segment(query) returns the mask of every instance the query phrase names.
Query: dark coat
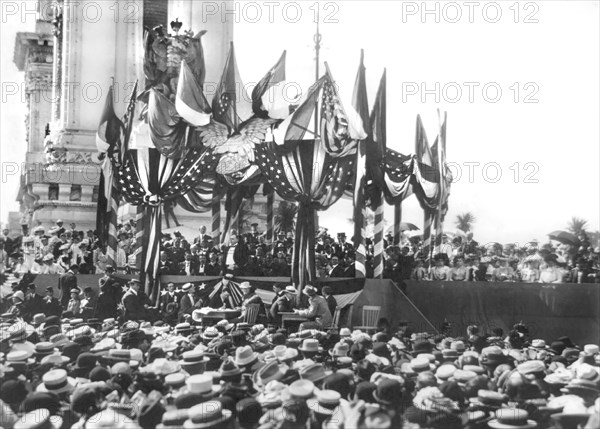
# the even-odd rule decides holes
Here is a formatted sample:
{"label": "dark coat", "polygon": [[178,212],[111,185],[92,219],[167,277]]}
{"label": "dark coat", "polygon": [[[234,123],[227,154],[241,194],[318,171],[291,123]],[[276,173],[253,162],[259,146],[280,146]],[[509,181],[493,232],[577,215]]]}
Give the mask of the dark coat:
{"label": "dark coat", "polygon": [[202,308],[202,300],[194,296],[194,303],[193,305],[188,293],[184,294],[181,298],[178,315],[179,315],[180,321],[185,314],[191,314],[195,308]]}
{"label": "dark coat", "polygon": [[[189,275],[198,275],[198,262],[194,260],[190,260],[190,273]],[[178,267],[179,271],[179,275],[187,275],[186,270],[186,261],[179,263]]]}
{"label": "dark coat", "polygon": [[117,315],[117,305],[118,301],[114,297],[114,296],[107,292],[103,292],[98,295],[96,306],[94,310],[94,317],[103,320],[109,318],[115,318]]}
{"label": "dark coat", "polygon": [[42,296],[36,293],[32,297],[26,296],[24,304],[24,310],[25,314],[23,316],[26,321],[31,321],[34,315],[38,313],[42,313],[44,309],[44,304]]}
{"label": "dark coat", "polygon": [[66,308],[70,299],[70,293],[71,289],[77,288],[77,276],[70,270],[65,273],[60,275],[58,281],[58,288],[61,294],[60,297],[60,301],[63,307]]}
{"label": "dark coat", "polygon": [[344,268],[340,265],[338,265],[334,267],[329,274],[329,277],[332,278],[337,278],[344,277]]}
{"label": "dark coat", "polygon": [[146,308],[145,310],[143,299],[140,292],[136,295],[132,290],[128,290],[122,298],[122,302],[125,310],[124,314],[124,318],[126,321],[131,320],[139,321],[140,320],[145,320],[146,316]]}
{"label": "dark coat", "polygon": [[44,300],[43,301],[43,312],[47,317],[50,316],[60,316],[62,313],[62,307],[60,302],[57,298],[53,297],[52,297],[50,301]]}

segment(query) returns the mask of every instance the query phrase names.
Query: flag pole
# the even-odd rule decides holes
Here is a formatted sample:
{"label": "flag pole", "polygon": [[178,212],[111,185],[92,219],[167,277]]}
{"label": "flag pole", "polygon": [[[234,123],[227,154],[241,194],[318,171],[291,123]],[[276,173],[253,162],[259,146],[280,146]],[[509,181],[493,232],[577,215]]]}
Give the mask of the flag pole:
{"label": "flag pole", "polygon": [[[319,81],[319,71],[320,51],[322,36],[320,32],[319,25],[320,18],[319,15],[319,8],[317,8],[316,21],[316,32],[313,38],[315,45],[316,58],[315,67],[315,81]],[[316,138],[318,135],[318,96],[315,102],[315,110],[314,127],[315,131],[314,134]]]}
{"label": "flag pole", "polygon": [[442,253],[443,235],[443,225],[442,214],[446,191],[445,186],[445,162],[444,158],[445,152],[443,146],[445,144],[442,129],[440,110],[437,108],[438,122],[438,128],[439,138],[437,148],[437,153],[440,188],[438,205],[435,222],[436,236],[436,240],[435,244],[437,253]]}

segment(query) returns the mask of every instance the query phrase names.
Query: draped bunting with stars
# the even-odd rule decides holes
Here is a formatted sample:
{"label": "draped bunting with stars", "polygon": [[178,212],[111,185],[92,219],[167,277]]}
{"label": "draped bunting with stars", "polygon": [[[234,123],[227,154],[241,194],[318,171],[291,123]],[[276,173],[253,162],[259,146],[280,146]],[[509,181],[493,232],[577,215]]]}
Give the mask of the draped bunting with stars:
{"label": "draped bunting with stars", "polygon": [[[292,279],[299,289],[315,279],[314,242],[315,238],[314,221],[314,210],[325,210],[338,201],[347,189],[353,187],[354,181],[356,154],[356,141],[351,139],[349,129],[354,125],[349,123],[340,101],[331,76],[329,72],[308,91],[304,101],[288,121],[284,121],[286,143],[281,146],[272,141],[255,147],[257,163],[263,175],[280,197],[288,201],[298,201],[298,210],[294,244],[292,271]],[[314,99],[320,99],[319,120],[321,138],[306,140],[301,140],[312,117],[312,113],[315,109]],[[300,138],[296,140],[289,140],[290,135]]]}
{"label": "draped bunting with stars", "polygon": [[129,151],[126,156],[122,168],[115,168],[117,183],[125,200],[133,205],[145,205],[145,231],[143,247],[145,251],[143,268],[145,272],[155,274],[157,270],[159,257],[162,216],[162,201],[178,198],[203,182],[204,173],[214,173],[219,157],[210,150],[202,152],[198,149],[190,150],[180,161],[175,161],[164,156],[156,149],[143,148]]}
{"label": "draped bunting with stars", "polygon": [[411,180],[413,168],[413,156],[405,155],[388,148],[386,150],[384,165],[384,176],[385,186],[383,187],[385,200],[388,204],[393,205],[400,203],[412,194]]}

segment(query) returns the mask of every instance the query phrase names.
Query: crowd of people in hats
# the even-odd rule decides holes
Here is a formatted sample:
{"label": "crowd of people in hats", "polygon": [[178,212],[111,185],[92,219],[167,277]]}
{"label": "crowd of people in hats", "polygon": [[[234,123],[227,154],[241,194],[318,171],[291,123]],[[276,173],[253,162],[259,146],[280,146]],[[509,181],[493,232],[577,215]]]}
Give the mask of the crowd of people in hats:
{"label": "crowd of people in hats", "polygon": [[[452,238],[446,237],[440,251],[434,255],[424,246],[419,237],[405,238],[401,244],[395,246],[390,232],[384,239],[384,266],[383,277],[392,279],[400,284],[406,280],[501,281],[558,283],[600,283],[600,248],[593,248],[584,237],[581,246],[540,244],[535,241],[522,245],[493,243],[481,245],[473,239],[472,233]],[[215,244],[202,225],[197,237],[185,237],[178,231],[162,235],[159,274],[221,276],[229,272],[241,276],[290,277],[294,238],[292,233],[278,233],[272,242],[267,242],[264,233],[258,230],[258,224],[253,223],[249,232],[232,232],[226,245]],[[12,236],[6,228],[0,237],[0,269],[15,273],[62,274],[76,264],[79,272],[85,274],[104,273],[108,260],[93,231],[78,231],[73,223],[67,229],[59,219],[55,225],[46,231],[41,225],[33,228],[31,234]],[[335,240],[324,228],[318,232],[315,248],[316,273],[318,278],[356,277],[355,264],[356,248],[344,233],[338,233]],[[119,226],[118,235],[119,243],[114,267],[117,273],[136,274],[136,256],[139,251],[135,237],[135,222],[131,220]],[[366,277],[373,277],[373,240],[366,239]]]}
{"label": "crowd of people in hats", "polygon": [[[527,326],[519,322],[506,333],[499,329],[487,334],[472,324],[464,333],[439,333],[415,332],[407,323],[392,327],[388,321],[380,320],[377,329],[363,331],[347,327],[328,329],[328,320],[289,331],[275,324],[246,323],[239,319],[219,321],[211,326],[196,318],[171,325],[161,320],[78,317],[67,313],[35,316],[29,321],[10,313],[3,313],[0,324],[0,427],[7,429],[81,429],[120,428],[167,429],[224,429],[419,428],[525,429],[530,428],[600,428],[600,350],[597,344],[575,344],[567,337],[547,341],[531,337]],[[302,311],[328,315],[329,311],[314,287],[306,287],[304,293],[317,303]],[[245,285],[247,300],[251,300],[252,289]]]}

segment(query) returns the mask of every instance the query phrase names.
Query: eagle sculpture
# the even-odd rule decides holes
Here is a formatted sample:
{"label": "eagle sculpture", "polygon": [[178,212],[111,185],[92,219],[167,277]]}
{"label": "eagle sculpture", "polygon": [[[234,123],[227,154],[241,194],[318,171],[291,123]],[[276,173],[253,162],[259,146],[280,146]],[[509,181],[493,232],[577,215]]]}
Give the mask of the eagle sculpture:
{"label": "eagle sculpture", "polygon": [[278,119],[264,118],[254,116],[241,123],[238,128],[234,130],[217,121],[213,120],[206,126],[196,127],[205,148],[213,150],[213,153],[221,155],[216,169],[217,173],[223,175],[230,184],[240,183],[258,174],[258,166],[254,164],[255,158],[254,153],[255,145],[263,143],[271,131],[273,126],[282,121]]}

